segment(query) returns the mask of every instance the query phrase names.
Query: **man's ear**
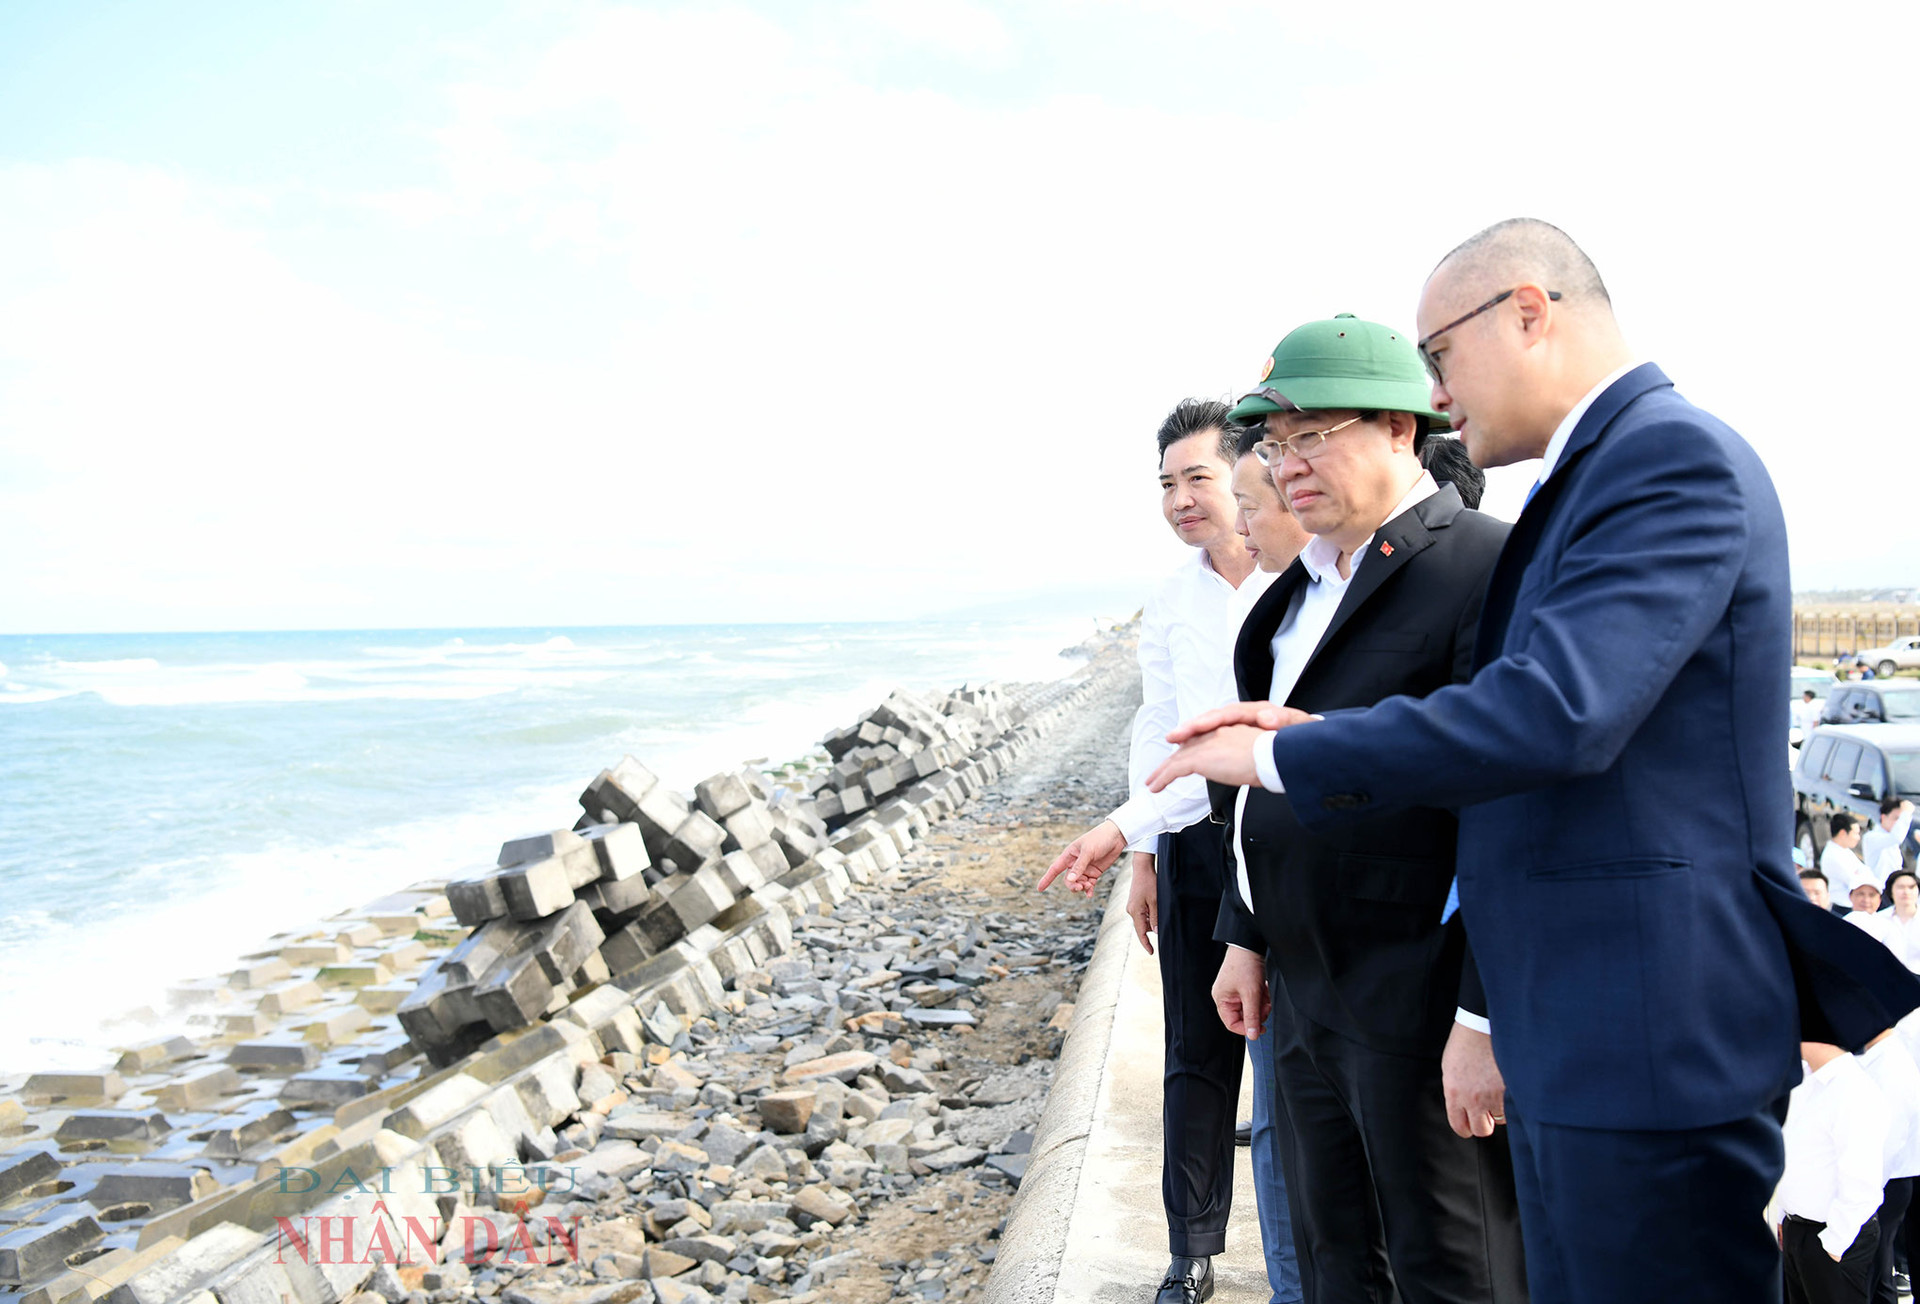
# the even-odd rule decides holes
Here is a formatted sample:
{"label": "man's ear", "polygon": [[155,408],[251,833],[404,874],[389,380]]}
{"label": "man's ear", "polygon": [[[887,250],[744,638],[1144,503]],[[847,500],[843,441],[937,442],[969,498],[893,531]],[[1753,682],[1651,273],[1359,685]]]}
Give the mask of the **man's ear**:
{"label": "man's ear", "polygon": [[1385,413],[1388,419],[1390,438],[1395,451],[1407,450],[1411,452],[1417,432],[1417,416],[1408,412],[1393,411]]}
{"label": "man's ear", "polygon": [[1544,333],[1554,310],[1548,291],[1537,285],[1529,283],[1516,288],[1512,295],[1512,302],[1516,305],[1523,334],[1535,338]]}

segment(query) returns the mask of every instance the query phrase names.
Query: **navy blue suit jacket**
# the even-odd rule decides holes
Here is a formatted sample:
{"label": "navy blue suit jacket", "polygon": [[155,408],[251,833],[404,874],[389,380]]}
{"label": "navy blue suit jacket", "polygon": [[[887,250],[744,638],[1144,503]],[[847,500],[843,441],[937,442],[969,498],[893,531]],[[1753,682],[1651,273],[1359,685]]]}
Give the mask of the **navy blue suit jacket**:
{"label": "navy blue suit jacket", "polygon": [[1638,366],[1599,395],[1577,426],[1554,472],[1517,521],[1490,578],[1470,681],[1280,731],[1274,759],[1296,813],[1310,828],[1426,804],[1458,808],[1460,906],[1486,991],[1496,1055],[1521,1116],[1551,1124],[1610,1129],[1680,1129],[1720,1124],[1764,1108],[1798,1081],[1801,1036],[1858,1046],[1920,1003],[1920,985],[1882,944],[1804,900],[1791,861],[1793,802],[1782,746],[1791,651],[1786,529],[1773,485],[1753,449],[1727,426],[1683,400],[1655,365]]}

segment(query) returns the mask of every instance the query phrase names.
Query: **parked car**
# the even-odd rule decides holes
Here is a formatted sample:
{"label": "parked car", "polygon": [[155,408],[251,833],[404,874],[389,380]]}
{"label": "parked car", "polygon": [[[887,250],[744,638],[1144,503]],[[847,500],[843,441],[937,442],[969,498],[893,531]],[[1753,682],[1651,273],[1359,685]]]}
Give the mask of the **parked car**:
{"label": "parked car", "polygon": [[1856,660],[1874,668],[1876,674],[1884,678],[1892,677],[1898,669],[1911,669],[1920,668],[1920,636],[1908,636],[1895,639],[1881,647],[1862,650],[1854,654]]}
{"label": "parked car", "polygon": [[1889,723],[1903,721],[1920,721],[1920,680],[1887,679],[1833,684],[1825,701],[1820,719],[1821,726],[1833,724]]}
{"label": "parked car", "polygon": [[1816,864],[1829,836],[1829,819],[1843,809],[1869,822],[1877,821],[1880,802],[1888,795],[1909,799],[1920,805],[1920,723],[1822,725],[1803,743],[1793,777],[1796,812],[1795,844]]}

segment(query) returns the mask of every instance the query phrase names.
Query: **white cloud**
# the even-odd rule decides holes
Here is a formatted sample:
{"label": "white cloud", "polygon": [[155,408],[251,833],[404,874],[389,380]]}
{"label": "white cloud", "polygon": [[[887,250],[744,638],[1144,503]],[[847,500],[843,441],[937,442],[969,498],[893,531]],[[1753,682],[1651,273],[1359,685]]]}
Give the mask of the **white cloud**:
{"label": "white cloud", "polygon": [[[1089,579],[1151,575],[1180,556],[1154,511],[1150,433],[1175,398],[1243,386],[1280,333],[1307,318],[1345,310],[1409,326],[1420,280],[1445,248],[1487,221],[1525,211],[1564,223],[1597,257],[1636,345],[1756,442],[1780,483],[1803,576],[1901,579],[1912,565],[1906,478],[1839,469],[1905,466],[1904,442],[1866,392],[1907,364],[1902,305],[1920,288],[1898,205],[1832,201],[1881,170],[1907,110],[1888,83],[1849,84],[1831,38],[1703,27],[1655,46],[1624,20],[1576,31],[1517,9],[1506,27],[1464,33],[1409,9],[1364,38],[1344,24],[1211,4],[1172,62],[1273,48],[1274,62],[1224,71],[1217,98],[1156,104],[1148,88],[996,96],[875,81],[848,44],[740,7],[584,7],[567,35],[446,87],[437,173],[342,193],[245,188],[130,161],[0,166],[0,249],[0,305],[0,548],[38,561],[0,576],[9,628],[581,621],[897,614]],[[987,9],[912,9],[917,27],[893,35],[979,59],[1026,58],[1029,40]],[[419,240],[473,251],[453,289],[406,265]],[[1052,24],[1172,23],[1141,5],[1046,11]],[[311,251],[337,213],[355,215],[330,263]],[[1489,505],[1514,511],[1528,475],[1497,475]],[[548,322],[576,325],[586,347],[550,348]]]}

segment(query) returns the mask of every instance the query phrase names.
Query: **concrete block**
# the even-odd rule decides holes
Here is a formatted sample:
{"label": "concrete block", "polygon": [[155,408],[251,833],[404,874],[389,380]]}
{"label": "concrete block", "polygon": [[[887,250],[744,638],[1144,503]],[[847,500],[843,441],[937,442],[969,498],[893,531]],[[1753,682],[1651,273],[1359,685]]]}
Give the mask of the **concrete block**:
{"label": "concrete block", "polygon": [[320,984],[311,980],[300,980],[285,983],[268,989],[261,994],[256,1007],[260,1012],[278,1018],[317,1003],[324,997]]}
{"label": "concrete block", "polygon": [[691,812],[684,800],[662,784],[654,787],[637,803],[632,814],[621,817],[639,825],[649,854],[656,862],[664,855],[669,838],[686,820]]}
{"label": "concrete block", "polygon": [[[767,876],[753,856],[745,850],[733,850],[725,854],[714,868],[723,885],[731,896],[738,897],[752,892],[768,881]],[[784,873],[784,860],[780,871]]]}
{"label": "concrete block", "polygon": [[402,980],[358,989],[354,997],[355,1003],[366,1009],[377,1017],[396,1013],[414,991],[416,984],[411,981]]}
{"label": "concrete block", "polygon": [[652,900],[653,892],[641,872],[622,879],[613,880],[604,878],[576,891],[576,899],[586,904],[601,921],[604,929],[611,918],[631,915]]}
{"label": "concrete block", "polygon": [[317,1047],[333,1047],[350,1040],[372,1024],[372,1016],[364,1008],[355,1005],[333,1010],[299,1027],[297,1031],[303,1040]]}
{"label": "concrete block", "polygon": [[227,1052],[227,1063],[232,1066],[275,1074],[299,1073],[317,1067],[321,1059],[321,1047],[309,1043],[294,1035],[287,1035],[238,1043]]}
{"label": "concrete block", "polygon": [[458,922],[469,927],[475,927],[489,920],[505,916],[508,906],[497,871],[491,871],[449,883],[447,890],[448,902]]}
{"label": "concrete block", "polygon": [[32,1074],[21,1089],[21,1096],[30,1103],[50,1103],[61,1101],[76,1103],[107,1103],[126,1093],[126,1084],[117,1071],[101,1072],[45,1072]]}
{"label": "concrete block", "polygon": [[346,1056],[345,1062],[357,1072],[371,1080],[377,1080],[417,1057],[421,1051],[405,1031],[397,1028],[376,1026],[371,1029]]}
{"label": "concrete block", "polygon": [[384,935],[378,927],[366,922],[355,922],[342,927],[334,933],[333,940],[356,950],[377,945],[383,940]]}
{"label": "concrete block", "polygon": [[537,1061],[512,1080],[511,1085],[533,1121],[547,1127],[554,1126],[576,1113],[580,1106],[576,1085],[575,1066],[570,1056],[563,1052],[549,1055]]}
{"label": "concrete block", "polygon": [[152,1090],[151,1095],[155,1104],[162,1110],[182,1113],[216,1111],[222,1099],[228,1095],[243,1092],[246,1084],[234,1068],[227,1064],[218,1064],[199,1069]]}
{"label": "concrete block", "polygon": [[318,970],[315,980],[324,987],[351,988],[382,985],[390,981],[393,976],[392,970],[385,964],[378,961],[348,961],[324,966]]}
{"label": "concrete block", "polygon": [[408,972],[418,968],[432,959],[433,953],[425,943],[412,939],[406,939],[398,942],[390,942],[365,958],[384,965],[395,973]]}
{"label": "concrete block", "polygon": [[610,770],[603,770],[581,795],[580,802],[589,815],[597,817],[602,811],[609,812],[621,821],[634,821],[641,801],[658,785],[658,778],[632,757],[628,756]]}
{"label": "concrete block", "polygon": [[292,965],[282,956],[274,956],[269,958],[253,962],[231,973],[228,979],[229,984],[237,989],[256,989],[284,981],[292,977]]}
{"label": "concrete block", "polygon": [[711,818],[720,822],[747,806],[754,800],[752,794],[739,774],[722,772],[696,784],[695,795],[699,808]]}
{"label": "concrete block", "polygon": [[499,880],[507,905],[507,913],[516,920],[531,921],[546,918],[573,903],[574,895],[566,867],[561,859],[556,857],[520,865],[499,872]]}
{"label": "concrete block", "polygon": [[0,1287],[26,1285],[61,1271],[69,1258],[99,1243],[106,1235],[95,1218],[83,1209],[67,1209],[46,1221],[21,1225],[0,1236]]}
{"label": "concrete block", "polygon": [[745,807],[721,822],[726,834],[725,850],[756,847],[770,841],[775,827],[765,805],[753,804]]}
{"label": "concrete block", "polygon": [[705,866],[695,872],[675,876],[681,881],[668,880],[658,886],[670,906],[689,930],[707,922],[733,902],[733,898],[717,870],[712,866]]}
{"label": "concrete block", "polygon": [[490,1087],[498,1085],[549,1055],[566,1054],[578,1062],[592,1061],[600,1054],[592,1048],[590,1033],[575,1024],[561,1021],[502,1032],[487,1041],[460,1066],[463,1073]]}
{"label": "concrete block", "polygon": [[759,868],[764,882],[771,882],[787,871],[791,865],[785,852],[777,842],[769,841],[758,846],[745,849],[745,854],[751,858]]}
{"label": "concrete block", "polygon": [[330,939],[292,944],[281,948],[280,955],[290,966],[307,967],[335,964],[353,960],[352,949]]}
{"label": "concrete block", "polygon": [[256,1250],[262,1241],[260,1235],[232,1223],[224,1223],[187,1240],[174,1251],[132,1275],[107,1295],[105,1304],[168,1304],[177,1300],[183,1304],[219,1272]]}
{"label": "concrete block", "polygon": [[512,1162],[518,1157],[514,1141],[503,1133],[490,1114],[483,1110],[471,1110],[433,1133],[434,1146],[446,1166],[458,1169],[477,1168],[484,1172],[496,1166]]}
{"label": "concrete block", "polygon": [[720,855],[727,836],[726,830],[703,812],[690,812],[664,845],[664,857],[672,860],[681,872],[692,872]]}
{"label": "concrete block", "polygon": [[416,912],[396,912],[386,913],[368,912],[367,921],[379,929],[385,937],[410,937],[422,926],[423,916]]}
{"label": "concrete block", "polygon": [[491,970],[485,981],[472,989],[473,1001],[488,1025],[497,1032],[522,1026],[532,1022],[547,1009],[554,996],[553,984],[543,971],[535,955],[530,953],[504,959]]}
{"label": "concrete block", "polygon": [[[643,958],[660,953],[685,936],[688,929],[680,914],[665,897],[665,891],[676,889],[684,880],[677,876],[657,885],[655,891],[656,900],[638,913],[629,926]],[[628,951],[622,950],[618,957],[623,963],[616,964],[616,955],[607,952],[603,945],[603,953],[616,976],[631,965],[623,962],[630,958]]]}
{"label": "concrete block", "polygon": [[[412,992],[396,1009],[396,1017],[417,1043],[428,1047],[448,1045],[457,1039],[470,1011],[456,993],[461,990],[451,981],[443,961],[430,968]],[[361,989],[363,994],[372,989]]]}
{"label": "concrete block", "polygon": [[208,1169],[181,1164],[143,1163],[129,1166],[100,1166],[93,1168],[94,1183],[88,1193],[87,1202],[100,1211],[126,1203],[144,1203],[158,1211],[189,1203],[213,1193],[221,1185]]}
{"label": "concrete block", "polygon": [[433,1085],[387,1117],[385,1125],[387,1129],[413,1140],[421,1140],[431,1131],[449,1121],[488,1092],[488,1085],[466,1074],[455,1074]]}
{"label": "concrete block", "polygon": [[62,1167],[61,1161],[49,1148],[34,1147],[0,1153],[0,1205],[4,1205],[44,1184],[59,1179]]}
{"label": "concrete block", "polygon": [[581,836],[592,846],[600,871],[597,877],[609,882],[618,882],[637,879],[652,864],[638,824],[628,822],[595,825],[581,831]]}
{"label": "concrete block", "polygon": [[183,1036],[171,1035],[151,1039],[120,1050],[116,1068],[123,1074],[150,1072],[168,1063],[194,1056],[198,1051],[192,1041]]}
{"label": "concrete block", "polygon": [[288,1110],[271,1101],[254,1102],[234,1115],[224,1115],[217,1119],[209,1129],[203,1152],[209,1159],[238,1160],[244,1152],[267,1142],[295,1126],[295,1118]]}
{"label": "concrete block", "polygon": [[647,942],[644,934],[638,925],[631,924],[607,935],[601,946],[599,954],[612,975],[616,976],[634,969],[658,951]]}
{"label": "concrete block", "polygon": [[581,835],[571,830],[557,830],[512,839],[502,845],[496,864],[503,868],[564,855],[568,851],[584,845]]}
{"label": "concrete block", "polygon": [[356,1069],[343,1065],[331,1065],[288,1078],[278,1095],[280,1102],[292,1108],[336,1108],[370,1093],[375,1085]]}
{"label": "concrete block", "polygon": [[150,1111],[97,1110],[76,1112],[67,1116],[56,1131],[55,1139],[62,1143],[87,1140],[122,1141],[147,1141],[159,1139],[171,1130],[171,1126],[161,1113]]}

